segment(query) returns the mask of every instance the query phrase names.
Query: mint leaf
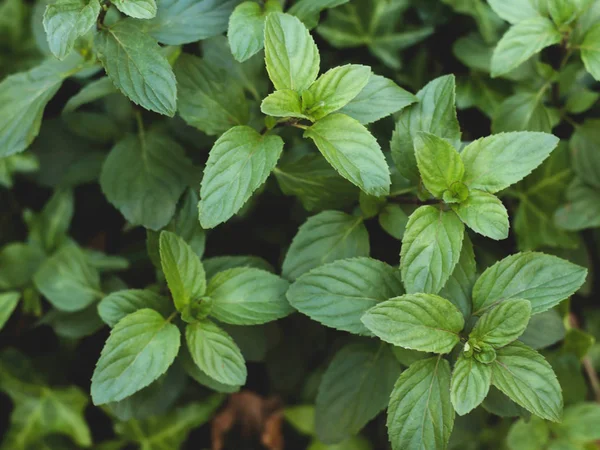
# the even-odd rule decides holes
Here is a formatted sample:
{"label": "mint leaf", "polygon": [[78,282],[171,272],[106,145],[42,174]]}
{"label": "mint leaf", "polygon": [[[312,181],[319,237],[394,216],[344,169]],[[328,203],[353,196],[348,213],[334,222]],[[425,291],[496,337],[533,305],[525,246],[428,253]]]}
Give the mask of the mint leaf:
{"label": "mint leaf", "polygon": [[247,375],[244,359],[238,347],[228,334],[209,320],[204,320],[186,325],[186,340],[189,351],[195,364],[210,377],[220,383],[237,386],[245,384]]}
{"label": "mint leaf", "polygon": [[442,353],[449,353],[460,340],[459,332],[464,328],[464,319],[459,310],[449,301],[436,295],[428,294],[408,294],[379,303],[367,311],[361,318],[362,323],[379,338],[396,346],[425,352]]}
{"label": "mint leaf", "polygon": [[399,205],[389,204],[383,208],[379,214],[378,219],[380,226],[390,235],[396,239],[402,240],[409,217]]}
{"label": "mint leaf", "polygon": [[284,277],[293,281],[303,274],[314,268],[336,260],[361,256],[368,256],[370,249],[368,232],[361,217],[352,216],[338,211],[325,211],[310,218],[299,228],[298,232],[294,238],[283,262],[282,273]]}
{"label": "mint leaf", "polygon": [[404,293],[398,271],[385,263],[369,258],[362,257],[336,261],[316,268],[298,278],[290,287],[287,293],[287,297],[291,305],[299,311],[326,326],[350,332],[356,334],[371,334],[360,320],[361,316],[375,304]]}
{"label": "mint leaf", "polygon": [[247,267],[261,269],[268,272],[275,272],[274,268],[266,261],[260,257],[256,256],[217,256],[219,257],[214,257],[203,260],[203,264],[205,269],[206,275],[209,280],[218,273],[229,269],[241,267]]}
{"label": "mint leaf", "polygon": [[459,259],[464,235],[464,226],[458,217],[452,211],[444,211],[433,206],[421,206],[410,215],[402,243],[400,266],[403,280],[407,293],[438,293],[446,283],[453,271]]}
{"label": "mint leaf", "polygon": [[527,326],[531,315],[531,304],[528,300],[514,299],[510,299],[504,301],[497,306],[486,311],[478,321],[469,336],[496,348],[502,347],[514,341],[523,333]]}
{"label": "mint leaf", "polygon": [[401,110],[411,104],[417,102],[417,99],[414,95],[403,89],[391,80],[379,75],[371,74],[367,83],[363,89],[348,103],[338,111],[357,120],[364,125],[377,121]]}
{"label": "mint leaf", "polygon": [[600,80],[600,24],[597,24],[588,30],[580,47],[581,49],[581,57],[587,70],[596,80]]}
{"label": "mint leaf", "polygon": [[575,231],[600,226],[600,192],[596,189],[584,183],[583,181],[576,177],[567,188],[566,197],[567,203],[556,210],[554,216],[554,221],[559,228],[566,230]]}
{"label": "mint leaf", "polygon": [[14,291],[0,293],[0,331],[2,329],[12,314],[16,307],[21,297],[21,293]]}
{"label": "mint leaf", "polygon": [[95,24],[101,8],[98,0],[91,0],[88,2],[84,0],[60,0],[55,3],[48,5],[44,14],[43,24],[46,32],[50,49],[55,56],[60,59],[64,59],[73,49],[76,39],[87,33]]}
{"label": "mint leaf", "polygon": [[303,113],[302,103],[300,95],[298,92],[290,89],[284,89],[273,92],[264,99],[261,104],[261,110],[264,114],[276,117],[286,117],[307,118]]}
{"label": "mint leaf", "polygon": [[361,92],[366,85],[371,75],[371,69],[367,66],[350,64],[333,68],[323,74],[310,86],[308,90],[302,93],[303,104],[305,113],[314,120],[320,119],[346,105]]}
{"label": "mint leaf", "polygon": [[570,262],[554,256],[533,252],[524,252],[507,257],[487,269],[479,278],[473,288],[473,306],[475,314],[479,314],[496,303],[513,298],[530,300],[532,308],[532,315],[548,310],[577,291],[584,282],[587,274],[587,270]]}
{"label": "mint leaf", "polygon": [[453,75],[447,75],[433,80],[423,87],[416,95],[418,102],[404,109],[399,115],[390,145],[394,161],[400,173],[413,182],[417,182],[420,178],[413,145],[413,139],[419,131],[431,133],[446,140],[456,148],[460,148],[460,142],[461,134],[456,114],[455,101],[455,79]]}
{"label": "mint leaf", "polygon": [[476,264],[473,246],[467,233],[465,233],[459,259],[447,282],[439,293],[440,296],[447,299],[457,307],[462,313],[465,319],[468,319],[471,314],[472,303],[471,298],[472,289],[476,279]]}
{"label": "mint leaf", "polygon": [[556,433],[572,441],[586,442],[600,439],[600,432],[598,429],[597,424],[600,419],[600,405],[589,402],[585,402],[567,407],[564,413],[562,422],[555,429]]}
{"label": "mint leaf", "polygon": [[320,120],[306,130],[304,136],[312,139],[328,162],[337,170],[339,174],[357,186],[366,193],[375,196],[389,195],[390,181],[389,168],[379,145],[376,140],[363,125],[354,119],[342,114],[332,114]]}
{"label": "mint leaf", "polygon": [[96,36],[94,42],[97,55],[114,85],[125,95],[135,103],[149,110],[172,117],[176,112],[177,89],[175,77],[172,69],[167,59],[161,52],[158,43],[143,31],[142,25],[134,20],[127,19],[119,21],[110,27],[102,29]]}
{"label": "mint leaf", "polygon": [[562,37],[560,33],[550,19],[543,17],[537,17],[521,21],[511,27],[503,36],[496,47],[493,54],[491,64],[491,74],[493,78],[507,73],[514,69],[531,57],[545,48],[551,45],[559,43]]}
{"label": "mint leaf", "polygon": [[417,164],[423,183],[428,191],[437,198],[441,198],[444,192],[450,190],[452,185],[462,181],[465,169],[458,151],[447,141],[432,134],[418,131],[414,137],[414,148]]}
{"label": "mint leaf", "polygon": [[77,245],[70,243],[61,248],[51,257],[46,260],[35,274],[34,281],[37,288],[48,300],[55,307],[64,311],[77,311],[83,309],[103,296],[100,290],[100,279],[98,271],[89,265],[83,252]]}
{"label": "mint leaf", "polygon": [[189,124],[210,135],[219,135],[230,129],[233,125],[246,124],[249,118],[248,105],[242,86],[232,79],[229,72],[195,56],[184,54],[178,58],[174,69],[177,79],[179,94],[177,107],[179,115]]}
{"label": "mint leaf", "polygon": [[103,321],[111,327],[113,327],[122,319],[138,310],[147,308],[158,312],[166,319],[173,311],[173,307],[169,299],[161,295],[150,290],[134,289],[127,289],[114,292],[103,298],[98,305],[98,313]]}
{"label": "mint leaf", "polygon": [[264,45],[264,26],[266,17],[270,12],[282,12],[281,5],[278,0],[267,0],[263,7],[258,4],[251,1],[246,1],[238,5],[230,16],[227,34],[231,51],[237,61],[242,62],[248,59],[261,50]]}
{"label": "mint leaf", "polygon": [[141,19],[150,19],[156,16],[157,10],[157,6],[155,0],[113,0],[112,3],[123,13],[131,17]]}
{"label": "mint leaf", "polygon": [[146,135],[142,133],[138,136],[128,135],[114,146],[103,164],[100,180],[100,185],[106,197],[123,215],[132,225],[142,225],[153,230],[157,230],[167,225],[173,216],[177,201],[186,187],[192,164],[185,155],[184,149],[170,138],[158,131],[152,131]]}
{"label": "mint leaf", "polygon": [[265,62],[270,79],[277,90],[290,89],[301,92],[309,87],[315,80],[319,71],[320,61],[319,52],[309,32],[299,19],[288,14],[278,13],[272,13],[267,16],[265,27]]}
{"label": "mint leaf", "polygon": [[489,4],[495,13],[499,15],[503,19],[513,24],[515,24],[525,20],[542,16],[545,12],[539,1],[535,0],[488,0]]}
{"label": "mint leaf", "polygon": [[200,258],[203,256],[206,242],[206,233],[199,224],[198,215],[198,210],[199,196],[196,190],[189,188],[184,195],[176,212],[169,226],[172,231],[183,239],[191,248],[196,255]]}
{"label": "mint leaf", "polygon": [[564,339],[566,332],[562,317],[554,308],[531,317],[525,330],[519,338],[519,340],[529,347],[536,349],[542,349],[550,346]]}
{"label": "mint leaf", "polygon": [[119,321],[112,331],[103,349],[92,378],[91,392],[93,403],[99,405],[124,399],[147,386],[164,373],[173,362],[178,352],[180,344],[180,334],[178,328],[167,321],[157,312],[150,309],[140,309]]}
{"label": "mint leaf", "polygon": [[63,109],[63,114],[73,112],[81,106],[119,92],[110,79],[106,76],[90,82],[81,88],[81,90],[70,98],[65,105]]}
{"label": "mint leaf", "polygon": [[34,214],[30,211],[26,212],[25,219],[29,230],[28,241],[44,250],[48,253],[52,252],[63,244],[67,238],[68,231],[74,214],[74,197],[72,189],[66,189],[58,188],[54,192],[43,208],[38,214]]}
{"label": "mint leaf", "polygon": [[220,272],[211,278],[208,284],[207,294],[212,300],[211,316],[221,322],[236,325],[256,325],[269,322],[287,316],[293,311],[286,298],[285,294],[289,286],[288,282],[278,276],[260,269],[245,267],[239,267]]}
{"label": "mint leaf", "polygon": [[317,394],[314,419],[316,435],[323,443],[338,443],[356,434],[371,420],[386,407],[394,385],[401,371],[400,365],[395,358],[388,345],[371,341],[347,345],[338,351],[324,373]]}
{"label": "mint leaf", "polygon": [[534,416],[527,421],[520,419],[512,425],[506,438],[506,442],[510,450],[537,450],[541,448],[547,448],[559,450],[562,449],[566,450],[572,448],[570,445],[563,447],[560,441],[554,441],[553,445],[547,447],[550,437],[550,424],[539,418]]}
{"label": "mint leaf", "polygon": [[496,361],[492,363],[492,384],[517,403],[539,417],[556,422],[560,421],[563,404],[561,388],[551,367],[541,355],[517,341],[498,350]]}
{"label": "mint leaf", "polygon": [[283,149],[283,141],[279,136],[271,135],[263,136],[248,126],[236,126],[225,133],[215,142],[208,159],[201,185],[199,209],[200,221],[203,228],[212,228],[228,219],[240,210],[255,190],[263,184],[275,166]]}
{"label": "mint leaf", "polygon": [[343,4],[348,3],[349,0],[298,0],[292,5],[288,11],[289,13],[299,18],[308,28],[312,29],[317,25],[320,12],[326,9],[333,8]]}
{"label": "mint leaf", "polygon": [[161,265],[170,291],[177,310],[181,312],[191,302],[199,299],[206,292],[206,279],[203,267],[198,256],[193,251],[191,247],[182,239],[175,234],[168,231],[162,231],[160,235],[160,253]]}
{"label": "mint leaf", "polygon": [[511,132],[509,133],[502,133],[479,139],[466,146],[461,154],[465,167],[464,183],[470,188],[477,189],[493,193],[501,190],[522,179],[543,162],[558,145],[559,139],[552,135],[538,132]]}
{"label": "mint leaf", "polygon": [[492,194],[472,188],[467,199],[459,204],[452,204],[452,208],[463,222],[467,226],[482,235],[497,240],[508,238],[509,226],[508,212],[500,200]]}
{"label": "mint leaf", "polygon": [[[389,437],[393,450],[416,449],[434,449],[446,447],[453,427],[455,414],[450,399],[450,367],[448,361],[439,357],[433,357],[413,363],[398,379],[391,395],[388,409],[387,424]],[[415,416],[420,419],[414,421]]]}
{"label": "mint leaf", "polygon": [[553,128],[548,108],[543,104],[543,97],[535,93],[524,92],[513,95],[505,99],[495,110],[492,117],[492,132],[497,133],[512,131],[537,131],[550,133]]}
{"label": "mint leaf", "polygon": [[492,373],[492,369],[490,365],[481,363],[472,357],[466,357],[463,352],[457,360],[453,368],[450,392],[451,400],[455,410],[460,416],[465,415],[481,404],[487,395],[491,384]]}
{"label": "mint leaf", "polygon": [[573,168],[578,178],[591,187],[600,189],[600,157],[598,157],[597,149],[600,142],[600,120],[587,120],[580,126],[576,127],[570,141],[570,147],[572,151],[572,160]]}
{"label": "mint leaf", "polygon": [[23,288],[29,285],[38,269],[44,261],[46,257],[43,250],[39,246],[17,242],[4,246],[0,252],[0,290],[7,290]]}

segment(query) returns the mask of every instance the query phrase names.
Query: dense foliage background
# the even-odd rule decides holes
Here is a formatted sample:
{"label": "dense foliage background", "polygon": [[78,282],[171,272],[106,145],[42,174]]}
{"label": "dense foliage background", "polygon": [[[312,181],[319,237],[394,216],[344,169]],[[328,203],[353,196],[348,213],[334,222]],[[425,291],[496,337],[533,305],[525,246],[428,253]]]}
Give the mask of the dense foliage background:
{"label": "dense foliage background", "polygon": [[[600,441],[600,310],[597,305],[598,227],[600,227],[600,0],[0,0],[0,449],[597,449]],[[563,259],[547,259],[507,280],[490,281],[524,286],[512,304],[526,320],[493,349],[476,347],[477,362],[517,339],[538,351],[552,366],[539,377],[552,381],[555,375],[563,392],[546,394],[549,388],[525,374],[534,392],[510,397],[487,383],[481,399],[466,408],[441,380],[437,401],[403,391],[411,415],[389,420],[408,425],[410,436],[389,423],[386,431],[386,409],[395,381],[417,363],[429,374],[425,352],[447,354],[453,366],[460,352],[459,331],[472,329],[471,290],[477,274],[516,252],[543,252]],[[439,312],[457,337],[442,349],[443,342],[405,345],[402,338],[421,325],[418,322],[391,337],[362,315],[372,305],[405,292],[440,294]],[[445,169],[462,160],[448,143],[461,150],[467,143],[499,132],[544,132],[530,149],[524,141],[510,147],[506,140],[494,151],[513,150],[488,167],[498,177],[495,190],[476,185],[460,172],[456,183],[436,191],[426,162],[440,161]],[[449,232],[449,244],[434,242],[441,261],[420,263],[407,244],[428,235],[422,230],[403,240],[409,216],[420,206],[454,214],[473,187],[494,193],[482,203],[501,217],[487,221],[488,211],[453,219],[461,228],[457,252]],[[102,373],[101,351],[120,328],[131,345],[147,331],[128,331],[123,322],[156,321],[161,340],[147,362],[116,381]],[[306,289],[320,302],[344,283],[372,302],[346,321],[348,309],[319,311]],[[346,276],[306,288],[308,270],[348,263]],[[330,156],[319,136],[335,131],[337,140],[361,141],[343,160]],[[321,88],[310,87],[318,73],[343,65],[350,75]],[[198,358],[186,348],[212,341],[198,355],[217,354],[214,360]],[[438,281],[422,281],[411,267],[430,271]],[[327,96],[334,84],[340,93],[334,107]],[[557,281],[566,273],[575,278],[562,290]],[[399,257],[402,245],[414,264],[408,267]],[[152,366],[172,354],[167,371]],[[460,334],[461,348],[477,334]],[[181,333],[181,349],[168,340]],[[553,411],[564,403],[559,423]],[[292,58],[285,73],[282,54]],[[255,153],[265,159],[248,163]]]}

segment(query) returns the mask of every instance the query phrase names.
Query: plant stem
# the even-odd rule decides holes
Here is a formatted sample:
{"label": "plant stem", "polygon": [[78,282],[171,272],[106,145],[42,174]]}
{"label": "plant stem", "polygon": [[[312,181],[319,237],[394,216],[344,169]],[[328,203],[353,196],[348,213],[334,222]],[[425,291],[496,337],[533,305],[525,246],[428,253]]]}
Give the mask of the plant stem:
{"label": "plant stem", "polygon": [[389,198],[388,197],[388,201],[395,203],[403,204],[426,205],[435,205],[440,203],[440,200],[435,199],[421,200],[415,197],[402,196],[398,196]]}

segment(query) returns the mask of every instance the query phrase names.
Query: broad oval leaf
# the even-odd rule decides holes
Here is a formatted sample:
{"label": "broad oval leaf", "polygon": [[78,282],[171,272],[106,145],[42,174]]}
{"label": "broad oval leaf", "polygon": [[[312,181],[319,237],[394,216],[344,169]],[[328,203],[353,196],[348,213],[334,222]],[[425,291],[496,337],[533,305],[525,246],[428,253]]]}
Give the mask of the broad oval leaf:
{"label": "broad oval leaf", "polygon": [[230,16],[227,34],[230,47],[233,55],[237,61],[242,62],[248,59],[262,49],[264,45],[264,30],[266,15],[272,12],[282,12],[281,3],[277,0],[267,0],[263,6],[251,1],[246,1],[238,5]]}
{"label": "broad oval leaf", "polygon": [[471,337],[484,342],[496,348],[504,346],[517,339],[524,331],[528,324],[531,313],[531,304],[528,300],[514,299],[510,299],[504,301],[497,306],[487,311],[477,322],[470,334]]}
{"label": "broad oval leaf", "polygon": [[127,289],[114,292],[102,299],[98,305],[98,313],[103,321],[111,327],[113,327],[123,318],[141,309],[150,309],[158,312],[166,319],[173,311],[173,307],[169,299],[159,294],[149,290],[135,289]]}
{"label": "broad oval leaf", "polygon": [[459,204],[452,204],[452,208],[463,222],[467,226],[478,233],[491,239],[500,240],[508,237],[509,227],[509,220],[508,213],[502,202],[495,195],[472,188],[467,199]]}
{"label": "broad oval leaf", "polygon": [[422,132],[417,132],[413,140],[416,159],[423,183],[428,191],[436,197],[441,198],[443,193],[451,188],[453,183],[462,181],[464,173],[464,165],[457,150],[447,141],[430,133]]}
{"label": "broad oval leaf", "polygon": [[261,104],[261,110],[264,114],[276,117],[286,117],[307,118],[302,112],[302,103],[300,95],[298,92],[290,89],[284,89],[273,92],[264,99]]}
{"label": "broad oval leaf", "polygon": [[481,363],[472,357],[467,357],[463,354],[461,354],[455,364],[452,372],[451,389],[450,397],[455,410],[460,415],[464,415],[468,413],[484,401],[487,395],[491,384],[492,373],[492,369],[490,365]]}
{"label": "broad oval leaf", "polygon": [[131,17],[141,19],[150,19],[156,16],[157,10],[157,6],[155,0],[112,0],[112,4],[114,4],[119,11]]}

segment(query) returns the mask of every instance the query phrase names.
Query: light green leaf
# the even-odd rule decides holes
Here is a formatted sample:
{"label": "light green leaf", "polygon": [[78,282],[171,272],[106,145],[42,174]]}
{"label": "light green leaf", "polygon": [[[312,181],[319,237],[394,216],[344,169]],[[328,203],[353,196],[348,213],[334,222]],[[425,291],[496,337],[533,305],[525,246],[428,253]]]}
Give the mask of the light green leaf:
{"label": "light green leaf", "polygon": [[155,0],[113,0],[112,3],[123,13],[131,17],[141,19],[150,19],[156,16],[157,10],[157,6]]}
{"label": "light green leaf", "polygon": [[64,79],[78,72],[83,66],[83,62],[80,56],[73,54],[63,62],[59,61],[53,58],[48,60],[28,71],[8,76],[0,84],[0,158],[24,151],[31,143],[38,134],[46,105],[58,90]]}
{"label": "light green leaf", "polygon": [[216,392],[223,393],[232,393],[240,391],[240,386],[235,386],[223,384],[218,382],[209,376],[199,368],[193,360],[186,346],[183,346],[178,358],[187,374],[197,382],[202,385]]}
{"label": "light green leaf", "polygon": [[114,25],[102,29],[96,36],[94,42],[97,54],[109,77],[118,89],[135,103],[149,110],[172,117],[176,112],[177,89],[175,77],[170,64],[161,51],[157,42],[143,31],[142,25],[134,20],[128,19],[118,21]]}
{"label": "light green leaf", "polygon": [[245,384],[247,375],[247,371],[243,357],[238,347],[228,334],[209,320],[204,320],[186,325],[186,342],[193,360],[202,371],[221,384],[238,386]]}
{"label": "light green leaf", "polygon": [[431,133],[446,140],[456,148],[460,148],[461,134],[456,114],[455,101],[455,79],[452,74],[434,79],[422,88],[416,95],[418,102],[403,110],[400,114],[390,143],[393,159],[400,173],[406,178],[416,183],[420,177],[417,166],[413,142],[414,138],[419,131]]}
{"label": "light green leaf", "polygon": [[548,310],[577,291],[584,282],[587,274],[587,269],[557,257],[535,252],[524,252],[507,257],[487,269],[479,278],[473,288],[473,307],[477,315],[493,305],[502,301],[514,298],[530,300],[532,308],[532,315]]}
{"label": "light green leaf", "polygon": [[304,111],[311,119],[316,120],[320,119],[333,112],[338,110],[346,105],[361,92],[366,85],[371,75],[371,70],[368,66],[352,64],[332,68],[323,74],[310,86],[308,90],[302,93]]}
{"label": "light green leaf", "polygon": [[428,294],[408,294],[379,303],[370,309],[362,316],[361,320],[366,327],[381,339],[394,345],[425,352],[442,353],[449,353],[460,340],[459,334],[464,326],[464,320],[460,311],[449,301],[436,295]]}
{"label": "light green leaf", "polygon": [[396,239],[401,240],[403,238],[409,217],[399,205],[391,204],[387,204],[379,214],[378,219],[380,226],[389,234]]}
{"label": "light green leaf", "polygon": [[526,329],[519,338],[521,342],[534,349],[542,349],[550,346],[564,339],[566,333],[564,324],[561,316],[554,308],[531,317]]}
{"label": "light green leaf", "polygon": [[502,347],[516,340],[524,331],[528,324],[531,313],[531,303],[527,300],[515,299],[513,298],[502,302],[497,306],[487,310],[477,322],[470,334],[470,337],[490,345],[496,348]]}
{"label": "light green leaf", "polygon": [[106,197],[123,215],[132,225],[142,225],[153,230],[157,230],[167,225],[173,216],[177,201],[183,192],[191,176],[192,164],[186,156],[184,149],[169,137],[158,131],[153,131],[139,136],[128,135],[114,146],[104,163],[100,177],[100,185]]}
{"label": "light green leaf", "polygon": [[423,132],[417,132],[413,140],[416,159],[423,183],[426,189],[437,198],[441,198],[444,192],[450,190],[453,184],[462,181],[464,173],[464,165],[458,152],[449,142],[432,134]]}
{"label": "light green leaf", "polygon": [[91,392],[93,403],[99,405],[124,399],[147,386],[164,373],[173,362],[178,352],[180,344],[180,334],[178,328],[167,321],[158,312],[148,309],[140,309],[119,321],[112,331],[103,349],[92,378]]}
{"label": "light green leaf", "polygon": [[371,74],[367,83],[360,93],[338,111],[357,120],[364,125],[374,122],[399,111],[411,104],[417,102],[417,97],[400,87],[391,80],[382,76]]}
{"label": "light green leaf", "polygon": [[315,426],[315,407],[312,405],[298,405],[296,406],[286,407],[283,413],[285,419],[294,429],[307,436],[314,436],[315,432],[314,430]]}
{"label": "light green leaf", "polygon": [[400,374],[401,368],[388,345],[371,341],[347,345],[337,352],[323,375],[316,398],[315,425],[316,434],[320,441],[331,444],[340,442],[356,434],[371,420],[386,407],[395,382]]}
{"label": "light green leaf", "polygon": [[443,288],[439,293],[440,296],[447,299],[457,307],[462,313],[466,321],[471,314],[472,303],[471,298],[472,288],[476,279],[476,265],[475,256],[472,243],[466,232],[460,254],[459,260]]}
{"label": "light green leaf", "polygon": [[128,289],[114,292],[102,299],[98,305],[98,312],[103,321],[111,327],[113,327],[121,320],[127,316],[141,309],[150,309],[160,313],[166,319],[173,311],[173,307],[169,299],[159,294],[149,290],[135,289]]}
{"label": "light green leaf", "polygon": [[528,421],[520,419],[512,425],[508,433],[506,441],[510,450],[539,450],[545,448],[552,450],[552,447],[547,447],[550,436],[550,431],[549,424],[539,418],[534,416]]}
{"label": "light green leaf", "polygon": [[48,5],[44,14],[43,25],[47,35],[48,42],[50,49],[55,56],[60,59],[64,59],[72,50],[75,43],[76,39],[85,34],[94,26],[101,8],[98,0],[91,0],[88,2],[84,0],[60,0],[55,3]]}
{"label": "light green leaf", "polygon": [[217,257],[208,258],[202,261],[205,269],[206,275],[209,280],[218,273],[229,269],[243,267],[247,267],[261,269],[265,271],[274,273],[275,271],[271,264],[262,258],[257,256],[219,256]]}
{"label": "light green leaf", "polygon": [[285,296],[289,283],[278,276],[260,269],[245,267],[239,267],[220,272],[211,278],[208,284],[207,294],[212,300],[211,316],[221,322],[236,325],[256,325],[272,321],[289,315],[293,310],[290,306]]}
{"label": "light green leaf", "polygon": [[0,290],[7,290],[23,288],[30,284],[34,275],[40,266],[45,261],[46,256],[41,248],[34,245],[17,242],[13,242],[3,247],[0,253]]}
{"label": "light green leaf", "polygon": [[491,6],[495,13],[499,15],[503,19],[513,24],[515,24],[531,18],[537,18],[543,16],[546,12],[540,4],[540,0],[488,0],[489,5]]}
{"label": "light green leaf", "polygon": [[320,120],[306,130],[304,136],[312,139],[328,162],[344,177],[368,194],[376,196],[388,195],[390,186],[390,174],[385,158],[377,141],[364,126],[354,119],[342,114],[332,114]]}
{"label": "light green leaf", "polygon": [[541,418],[557,422],[561,419],[563,403],[561,388],[551,367],[541,355],[516,340],[515,342],[497,350],[497,358],[492,364],[492,383],[515,402]]}
{"label": "light green leaf", "polygon": [[287,117],[306,118],[302,111],[303,111],[301,98],[299,92],[289,89],[284,89],[273,92],[264,99],[261,104],[261,110],[264,114],[276,117]]}
{"label": "light green leaf", "polygon": [[162,231],[160,235],[160,251],[161,265],[170,291],[177,310],[181,312],[191,302],[199,299],[206,291],[206,278],[203,266],[199,258],[193,251],[191,247],[182,239],[175,234],[168,231]]}
{"label": "light green leaf", "polygon": [[452,208],[463,222],[467,226],[481,235],[497,240],[508,238],[509,226],[508,212],[500,200],[492,194],[476,189],[471,189],[469,196],[465,201],[458,204],[452,204]]}
{"label": "light green leaf", "polygon": [[493,133],[513,131],[530,131],[551,132],[552,127],[549,112],[543,102],[543,96],[533,93],[518,93],[505,99],[496,109],[492,117],[492,129]]}
{"label": "light green leaf", "polygon": [[287,293],[287,297],[293,307],[299,311],[326,326],[357,334],[370,334],[369,330],[360,321],[361,316],[370,308],[380,302],[404,293],[398,270],[378,260],[363,257],[336,261],[314,269],[300,277],[290,288]]}
{"label": "light green leaf", "polygon": [[516,68],[532,56],[549,46],[560,42],[562,37],[552,21],[545,17],[537,17],[518,22],[510,28],[502,37],[494,51],[491,63],[491,74],[493,78],[507,73]]}
{"label": "light green leaf", "polygon": [[421,206],[410,216],[403,239],[400,264],[403,282],[408,293],[438,293],[446,283],[453,271],[459,259],[464,235],[464,225],[452,211],[444,211],[433,206]]}
{"label": "light green leaf", "polygon": [[522,179],[543,162],[558,145],[559,139],[551,134],[536,132],[510,132],[490,136],[476,140],[470,144],[460,153],[465,165],[465,173],[464,182],[469,188],[478,189],[492,193],[499,191]]}
{"label": "light green leaf", "polygon": [[282,266],[282,276],[293,281],[303,274],[314,268],[336,260],[361,256],[368,256],[370,249],[368,232],[361,217],[352,216],[338,211],[326,211],[311,217],[300,227],[287,253]]}
{"label": "light green leaf", "polygon": [[450,392],[451,401],[455,411],[461,416],[466,414],[482,403],[488,393],[491,384],[492,370],[490,365],[481,363],[472,357],[466,357],[462,352],[453,368]]}
{"label": "light green leaf", "polygon": [[584,442],[597,441],[600,437],[600,431],[597,426],[600,421],[600,406],[596,403],[587,402],[574,405],[569,407],[565,410],[562,422],[556,427],[555,432],[572,441]]}
{"label": "light green leaf", "polygon": [[103,297],[100,287],[100,279],[98,271],[89,265],[84,254],[80,248],[71,243],[64,246],[44,262],[34,276],[34,281],[37,288],[49,301],[55,307],[64,311],[77,311],[83,309],[95,301]]}
{"label": "light green leaf", "polygon": [[21,297],[20,293],[16,291],[6,292],[0,293],[0,331],[2,329],[12,314],[16,307]]}
{"label": "light green leaf", "polygon": [[450,367],[448,361],[439,357],[435,357],[415,362],[405,371],[400,375],[391,395],[387,418],[387,424],[389,437],[393,450],[416,449],[414,450],[441,449],[446,448],[453,428],[455,416],[450,397]]}
{"label": "light green leaf", "polygon": [[270,78],[277,90],[290,89],[300,92],[308,88],[316,79],[319,71],[320,61],[319,51],[306,27],[299,19],[288,14],[278,13],[270,13],[265,24],[265,63]]}
{"label": "light green leaf", "polygon": [[240,210],[255,190],[263,184],[275,166],[283,149],[283,141],[279,136],[273,135],[263,136],[248,126],[236,126],[225,133],[215,142],[208,159],[201,185],[199,209],[200,221],[203,228],[212,228],[228,219]]}
{"label": "light green leaf", "polygon": [[177,79],[179,94],[177,107],[179,115],[189,124],[210,135],[218,135],[225,132],[235,125],[248,123],[249,117],[248,104],[242,86],[232,78],[232,75],[225,70],[195,56],[184,54],[178,58],[174,69]]}
{"label": "light green leaf", "polygon": [[246,1],[238,5],[230,16],[227,34],[231,51],[237,61],[242,62],[248,59],[262,49],[264,45],[264,28],[266,16],[272,12],[282,12],[281,3],[277,0],[267,0],[263,6],[251,1]]}
{"label": "light green leaf", "polygon": [[597,24],[588,30],[580,47],[581,51],[581,57],[587,70],[596,80],[600,80],[600,24]]}

